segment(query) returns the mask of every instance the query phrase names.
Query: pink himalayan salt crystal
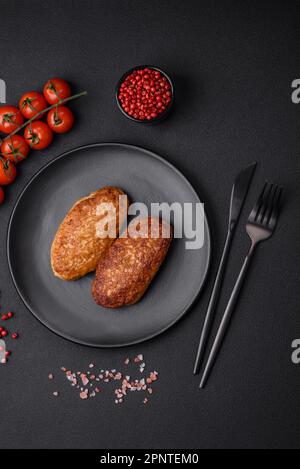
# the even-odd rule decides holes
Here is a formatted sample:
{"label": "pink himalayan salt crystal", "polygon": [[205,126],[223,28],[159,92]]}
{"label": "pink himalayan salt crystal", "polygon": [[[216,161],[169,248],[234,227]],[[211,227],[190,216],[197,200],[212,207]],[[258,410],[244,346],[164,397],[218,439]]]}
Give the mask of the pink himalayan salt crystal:
{"label": "pink himalayan salt crystal", "polygon": [[[98,381],[102,380],[106,383],[116,380],[121,381],[120,388],[116,389],[115,392],[116,403],[121,403],[127,394],[128,391],[146,391],[150,396],[153,392],[152,388],[147,386],[158,379],[158,372],[154,371],[149,374],[147,378],[131,380],[129,376],[123,377],[123,373],[114,369],[110,370],[101,370],[101,374],[97,375],[92,374],[90,371],[82,372],[78,371],[74,373],[67,371],[67,368],[62,368],[65,372],[67,379],[72,382],[70,384],[80,390],[80,399],[87,399],[90,397],[95,397],[95,394],[102,391],[102,389],[95,387],[93,381]],[[133,360],[137,364],[141,372],[143,372],[146,365],[142,354],[138,354]],[[82,382],[82,388],[77,382],[75,375],[79,375]],[[127,358],[124,363],[129,364],[131,360]],[[143,402],[145,405],[148,401],[148,398],[144,398]],[[48,377],[52,380],[52,372]],[[95,367],[90,363],[89,368]]]}
{"label": "pink himalayan salt crystal", "polygon": [[87,399],[88,397],[88,391],[86,390],[80,393],[80,398],[83,399]]}
{"label": "pink himalayan salt crystal", "polygon": [[87,378],[85,374],[82,373],[80,376],[81,380],[82,380],[82,384],[85,386],[89,383],[89,379]]}

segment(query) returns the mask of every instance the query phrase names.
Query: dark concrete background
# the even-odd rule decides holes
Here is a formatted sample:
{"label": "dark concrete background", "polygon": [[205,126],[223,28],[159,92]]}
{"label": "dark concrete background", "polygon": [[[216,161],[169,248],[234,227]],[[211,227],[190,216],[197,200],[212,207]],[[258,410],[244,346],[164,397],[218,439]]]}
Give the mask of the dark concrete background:
{"label": "dark concrete background", "polygon": [[[14,104],[24,91],[41,87],[49,77],[57,75],[68,79],[76,90],[88,89],[89,95],[72,105],[78,122],[71,134],[57,138],[49,150],[31,155],[19,170],[18,179],[8,191],[6,204],[0,208],[0,280],[3,310],[12,309],[17,315],[14,326],[21,334],[19,341],[13,344],[13,355],[8,366],[0,366],[0,447],[5,448],[250,448],[299,448],[300,433],[299,386],[300,368],[291,363],[291,341],[300,337],[299,295],[299,184],[300,106],[291,103],[291,81],[299,77],[300,27],[299,1],[220,1],[134,0],[20,1],[0,1],[0,77],[7,82],[8,103]],[[95,350],[70,343],[54,335],[36,321],[22,304],[15,291],[7,267],[5,244],[7,223],[16,198],[31,176],[47,162],[64,151],[92,142],[124,142],[142,146],[160,154],[177,166],[190,180],[206,204],[213,236],[213,263],[207,287],[199,301],[186,317],[165,334],[149,342],[128,349],[110,350]],[[282,216],[275,236],[261,247],[250,273],[229,334],[208,386],[203,392],[198,390],[199,379],[192,376],[193,361],[213,279],[225,234],[231,186],[238,171],[254,159],[260,163],[237,234],[219,310],[221,314],[249,243],[244,228],[246,218],[265,179],[282,183],[286,189]],[[101,367],[116,367],[125,357],[143,352],[150,368],[160,371],[160,380],[149,406],[141,405],[141,396],[132,395],[123,406],[115,406],[111,392],[104,392],[101,398],[84,402],[64,383],[60,383],[61,396],[55,400],[51,394],[54,388],[47,378],[48,373],[64,365],[72,369],[84,368],[92,361]],[[166,122],[156,127],[134,125],[122,116],[114,103],[114,86],[121,74],[133,65],[148,63],[165,68],[174,79],[177,93],[176,110]]]}

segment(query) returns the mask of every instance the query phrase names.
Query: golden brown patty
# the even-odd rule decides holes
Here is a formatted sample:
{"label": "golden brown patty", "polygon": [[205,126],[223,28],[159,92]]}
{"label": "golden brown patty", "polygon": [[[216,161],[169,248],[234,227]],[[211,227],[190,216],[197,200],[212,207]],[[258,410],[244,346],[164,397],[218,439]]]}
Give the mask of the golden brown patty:
{"label": "golden brown patty", "polygon": [[[138,233],[132,233],[129,226],[125,237],[118,238],[99,262],[96,273],[96,277],[92,286],[92,293],[96,303],[104,307],[111,308],[115,308],[135,303],[141,299],[160,267],[168,251],[172,238],[172,228],[164,222],[154,218],[149,217],[140,221]],[[149,231],[149,237],[143,237]]]}
{"label": "golden brown patty", "polygon": [[[80,199],[71,209],[66,216],[59,228],[54,239],[51,250],[51,263],[54,274],[58,277],[65,280],[72,280],[77,279],[96,269],[98,263],[101,258],[114,241],[118,235],[119,219],[119,196],[125,194],[121,189],[113,187],[105,187],[91,194],[87,197]],[[112,233],[113,237],[103,237],[108,234],[104,229],[111,228],[112,224],[106,224],[104,227],[104,221],[113,214],[113,206],[116,210],[116,225],[114,222],[115,233]],[[127,204],[121,212],[121,225],[125,220],[128,207]]]}

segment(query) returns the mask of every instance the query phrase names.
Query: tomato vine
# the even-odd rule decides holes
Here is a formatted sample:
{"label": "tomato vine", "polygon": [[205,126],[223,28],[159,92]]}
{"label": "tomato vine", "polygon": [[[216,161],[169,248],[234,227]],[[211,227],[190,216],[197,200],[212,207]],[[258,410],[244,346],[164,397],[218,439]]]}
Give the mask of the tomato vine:
{"label": "tomato vine", "polygon": [[0,139],[0,143],[1,143],[9,139],[14,135],[18,133],[24,128],[52,109],[56,108],[57,110],[58,106],[59,106],[64,104],[72,100],[77,99],[85,95],[87,95],[87,91],[84,91],[68,97],[64,99],[61,99],[58,103],[54,104],[39,112],[33,117],[25,122],[4,138]]}

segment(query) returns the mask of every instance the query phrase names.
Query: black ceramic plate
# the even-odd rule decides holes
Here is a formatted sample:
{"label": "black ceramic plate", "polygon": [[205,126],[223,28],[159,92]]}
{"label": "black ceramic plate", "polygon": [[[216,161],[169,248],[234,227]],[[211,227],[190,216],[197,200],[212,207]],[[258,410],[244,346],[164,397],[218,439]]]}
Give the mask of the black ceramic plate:
{"label": "black ceramic plate", "polygon": [[190,307],[198,295],[205,280],[210,258],[210,236],[207,221],[205,229],[205,244],[201,250],[185,250],[185,239],[175,239],[171,249],[161,269],[140,303],[125,308],[113,310],[105,309],[96,305],[91,295],[92,274],[73,282],[62,281],[53,275],[50,264],[50,247],[58,226],[75,201],[106,185],[120,186],[129,196],[131,201],[143,201],[148,205],[152,202],[199,202],[198,196],[183,175],[165,160],[150,152],[137,147],[119,144],[98,144],[79,148],[64,154],[52,161],[36,174],[21,194],[13,211],[8,229],[7,248],[9,266],[15,286],[22,299],[31,312],[48,328],[67,339],[90,346],[107,347],[125,346],[152,338],[172,326]]}

